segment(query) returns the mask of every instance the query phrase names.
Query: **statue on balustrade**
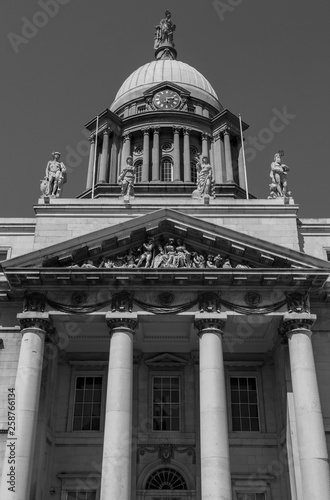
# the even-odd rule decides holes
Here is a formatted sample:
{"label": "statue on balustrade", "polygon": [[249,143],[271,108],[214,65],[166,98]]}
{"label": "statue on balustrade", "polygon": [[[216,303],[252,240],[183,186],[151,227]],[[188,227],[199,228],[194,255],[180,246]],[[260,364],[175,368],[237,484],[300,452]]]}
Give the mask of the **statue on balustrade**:
{"label": "statue on balustrade", "polygon": [[172,23],[171,16],[171,12],[167,9],[165,13],[165,18],[161,19],[160,24],[155,27],[156,30],[155,33],[154,49],[158,49],[162,44],[168,44],[174,47],[173,38],[173,33],[176,29],[176,25]]}
{"label": "statue on balustrade", "polygon": [[197,179],[197,189],[192,193],[192,197],[195,198],[211,197],[215,198],[215,191],[212,166],[210,164],[207,157],[202,155],[195,157],[196,161]]}
{"label": "statue on balustrade", "polygon": [[283,156],[283,152],[279,152],[274,155],[274,160],[271,164],[271,169],[270,174],[271,180],[271,184],[269,184],[270,190],[270,194],[268,198],[273,199],[280,197],[286,197],[291,195],[287,188],[287,172],[289,171],[289,167],[281,162],[281,156]]}
{"label": "statue on balustrade", "polygon": [[52,152],[53,159],[48,162],[46,167],[45,178],[41,182],[41,193],[45,196],[49,196],[58,198],[61,196],[62,188],[63,184],[67,182],[67,172],[64,163],[60,161],[61,154],[58,152]]}
{"label": "statue on balustrade", "polygon": [[134,198],[135,194],[134,193],[135,171],[135,167],[133,164],[133,160],[132,156],[128,156],[126,160],[127,165],[120,174],[118,178],[118,184],[121,185],[121,197],[130,197]]}

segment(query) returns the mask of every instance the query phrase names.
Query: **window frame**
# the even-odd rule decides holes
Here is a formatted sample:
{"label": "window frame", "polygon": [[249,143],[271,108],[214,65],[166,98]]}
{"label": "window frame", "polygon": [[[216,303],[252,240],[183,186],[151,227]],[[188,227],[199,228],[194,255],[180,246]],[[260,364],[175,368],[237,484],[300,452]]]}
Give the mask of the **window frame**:
{"label": "window frame", "polygon": [[[150,429],[152,436],[156,438],[158,434],[162,438],[168,437],[172,434],[179,434],[185,432],[185,409],[183,403],[185,395],[184,392],[184,375],[183,371],[177,370],[173,370],[169,369],[167,370],[163,368],[158,370],[155,368],[149,371],[149,406],[148,415],[150,415],[151,424]],[[179,380],[179,397],[180,401],[179,406],[179,430],[153,430],[153,381],[154,377],[177,377]]]}
{"label": "window frame", "polygon": [[[254,434],[258,434],[266,432],[265,419],[264,403],[264,399],[262,385],[262,380],[261,376],[260,369],[254,367],[249,370],[228,370],[226,375],[226,385],[228,397],[227,396],[228,419],[228,424],[229,432],[242,435],[243,434],[250,436]],[[258,431],[238,430],[233,430],[233,421],[232,410],[231,403],[232,405],[231,394],[231,384],[230,379],[233,378],[255,378],[256,380],[257,395],[258,405],[259,429]]]}
{"label": "window frame", "polygon": [[[92,470],[91,472],[75,473],[62,473],[58,474],[58,477],[61,481],[61,493],[60,500],[68,500],[68,493],[75,492],[75,493],[84,492],[95,492],[96,494],[95,499],[99,500],[100,498],[101,474]],[[83,489],[78,490],[79,483],[83,483]],[[97,482],[96,486],[92,486],[91,483],[93,480]]]}
{"label": "window frame", "polygon": [[135,181],[137,184],[142,182],[142,178],[143,160],[140,158],[139,158],[134,162],[135,172]]}
{"label": "window frame", "polygon": [[6,258],[4,260],[0,260],[0,262],[4,262],[9,259],[11,258],[12,247],[6,246],[0,246],[0,253],[6,253]]}
{"label": "window frame", "polygon": [[[161,182],[173,182],[174,172],[174,162],[172,157],[168,155],[161,157],[160,168],[160,178]],[[171,164],[171,179],[169,180],[165,180],[165,175],[163,175],[163,167],[165,162],[167,162]]]}
{"label": "window frame", "polygon": [[[93,365],[89,368],[87,367],[88,363],[81,366],[74,364],[72,369],[70,385],[69,404],[68,408],[67,423],[67,432],[71,432],[78,436],[85,436],[89,433],[95,436],[96,433],[103,433],[104,429],[105,413],[106,398],[107,384],[107,380],[105,368],[96,369]],[[100,422],[100,430],[74,430],[73,425],[75,401],[76,389],[76,381],[77,377],[102,377],[101,409]]]}

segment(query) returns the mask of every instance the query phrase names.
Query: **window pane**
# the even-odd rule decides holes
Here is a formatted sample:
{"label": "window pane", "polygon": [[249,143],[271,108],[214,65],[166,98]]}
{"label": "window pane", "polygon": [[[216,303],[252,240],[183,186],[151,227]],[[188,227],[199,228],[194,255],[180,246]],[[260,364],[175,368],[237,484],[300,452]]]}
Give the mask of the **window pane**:
{"label": "window pane", "polygon": [[84,377],[77,377],[76,385],[76,389],[82,389],[83,391],[84,387],[85,379]]}
{"label": "window pane", "polygon": [[257,391],[257,383],[255,377],[233,377],[230,379],[231,393],[232,423],[233,431],[259,431],[259,417]]}
{"label": "window pane", "polygon": [[[76,382],[75,404],[74,408],[73,425],[73,430],[100,430],[101,399],[102,397],[102,377],[99,376],[95,377],[87,376],[89,377],[77,377]],[[95,421],[92,421],[92,415],[96,417]]]}
{"label": "window pane", "polygon": [[180,381],[179,377],[162,376],[153,378],[153,423],[153,430],[179,430],[180,426]]}

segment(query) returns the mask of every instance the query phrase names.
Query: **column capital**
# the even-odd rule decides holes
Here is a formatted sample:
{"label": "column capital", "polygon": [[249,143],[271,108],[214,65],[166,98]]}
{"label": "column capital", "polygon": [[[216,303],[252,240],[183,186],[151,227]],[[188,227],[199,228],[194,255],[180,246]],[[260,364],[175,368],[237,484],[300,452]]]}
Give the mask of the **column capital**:
{"label": "column capital", "polygon": [[226,135],[230,135],[231,130],[227,125],[222,131],[223,134]]}
{"label": "column capital", "polygon": [[107,128],[106,126],[103,130],[103,135],[111,135],[109,134],[113,131],[112,130],[111,128],[107,126]]}
{"label": "column capital", "polygon": [[91,134],[89,138],[88,139],[91,144],[94,144],[95,142],[95,134]]}
{"label": "column capital", "polygon": [[146,128],[142,128],[141,131],[142,131],[144,135],[149,135],[150,131],[150,127],[144,127]]}
{"label": "column capital", "polygon": [[209,134],[206,132],[201,132],[202,140],[206,140],[210,138],[210,134]]}
{"label": "column capital", "polygon": [[191,132],[191,129],[186,127],[183,127],[183,133],[184,135],[188,135],[189,136]]}
{"label": "column capital", "polygon": [[125,143],[126,141],[131,139],[132,135],[130,132],[125,132],[123,135],[123,139]]}
{"label": "column capital", "polygon": [[134,334],[138,324],[137,314],[131,313],[124,313],[120,315],[109,312],[106,314],[106,318],[107,324],[110,330],[111,335],[115,329],[119,328],[125,328],[130,330]]}
{"label": "column capital", "polygon": [[36,328],[50,334],[55,333],[48,313],[35,311],[26,311],[17,315],[17,318],[20,323],[22,331],[29,328]]}
{"label": "column capital", "polygon": [[217,313],[209,314],[205,315],[205,313],[196,313],[195,316],[195,323],[194,321],[195,328],[199,330],[199,335],[206,332],[206,330],[218,330],[222,335],[227,321],[227,313]]}
{"label": "column capital", "polygon": [[280,335],[285,335],[297,333],[302,333],[303,329],[306,333],[310,332],[311,335],[312,333],[310,329],[313,325],[317,318],[315,314],[303,313],[285,313],[283,317],[283,321],[280,330]]}
{"label": "column capital", "polygon": [[182,127],[178,126],[173,126],[173,132],[176,133],[180,133],[180,132],[182,129]]}
{"label": "column capital", "polygon": [[213,139],[215,141],[217,141],[221,139],[221,132],[216,132],[218,133],[214,134]]}
{"label": "column capital", "polygon": [[160,127],[152,127],[154,135],[155,134],[159,134],[160,130]]}

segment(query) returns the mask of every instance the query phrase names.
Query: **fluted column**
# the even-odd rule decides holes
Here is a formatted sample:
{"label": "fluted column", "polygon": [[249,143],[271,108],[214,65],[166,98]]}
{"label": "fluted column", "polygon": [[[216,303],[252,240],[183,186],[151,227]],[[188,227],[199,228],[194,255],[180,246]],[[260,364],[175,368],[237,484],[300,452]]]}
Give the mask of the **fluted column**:
{"label": "fluted column", "polygon": [[230,133],[228,128],[224,130],[224,136],[225,156],[225,160],[226,170],[227,182],[232,181],[233,179],[233,172],[232,157],[231,150]]}
{"label": "fluted column", "polygon": [[149,150],[150,146],[149,141],[150,143],[149,135],[150,129],[148,128],[144,128],[143,131],[143,155],[142,176],[142,182],[148,182],[149,178],[149,161],[150,163],[149,154]]}
{"label": "fluted column", "polygon": [[109,138],[110,130],[108,127],[104,130],[103,135],[102,153],[101,155],[100,168],[98,177],[98,181],[99,183],[103,183],[107,182],[107,169],[108,165],[109,143]]}
{"label": "fluted column", "polygon": [[214,136],[213,146],[214,158],[214,163],[215,181],[217,184],[221,184],[225,182],[224,176],[224,172],[223,168],[221,150],[221,135],[222,134],[218,133]]}
{"label": "fluted column", "polygon": [[202,500],[232,500],[231,488],[227,412],[226,392],[222,342],[223,329],[227,319],[227,314],[213,314],[208,317],[202,313],[195,316],[195,326],[199,329],[200,347],[200,428],[201,452],[201,482]]}
{"label": "fluted column", "polygon": [[159,181],[160,177],[159,166],[159,134],[160,130],[159,127],[154,127],[153,130],[153,138],[152,159],[152,181]]}
{"label": "fluted column", "polygon": [[330,479],[328,454],[318,387],[311,338],[313,333],[310,329],[316,320],[316,315],[304,313],[285,313],[283,320],[283,329],[288,339],[292,384],[296,421],[298,445],[304,500],[315,500],[330,499]]}
{"label": "fluted column", "polygon": [[123,170],[126,166],[126,160],[128,156],[131,156],[131,140],[132,134],[130,133],[127,133],[123,134],[123,144],[122,155],[121,160],[122,168]]}
{"label": "fluted column", "polygon": [[106,405],[101,486],[101,500],[117,499],[124,500],[130,500],[131,496],[132,440],[132,413],[133,391],[133,338],[137,324],[137,317],[132,313],[127,313],[117,317],[112,313],[107,313],[106,318],[111,334]]}
{"label": "fluted column", "polygon": [[204,156],[208,158],[209,159],[208,141],[208,134],[206,133],[202,133],[202,154],[203,158]]}
{"label": "fluted column", "polygon": [[90,144],[90,152],[89,157],[88,170],[86,186],[86,190],[90,189],[92,188],[93,176],[94,157],[95,155],[95,135],[93,135],[89,138]]}
{"label": "fluted column", "polygon": [[184,182],[191,182],[191,174],[190,153],[190,129],[186,128],[183,129],[184,139],[184,152],[183,150],[184,157],[183,155],[184,161]]}
{"label": "fluted column", "polygon": [[109,181],[112,185],[113,184],[117,182],[118,174],[118,152],[119,148],[118,141],[118,137],[114,132],[112,138],[111,152],[110,161],[110,166]]}
{"label": "fluted column", "polygon": [[[48,313],[36,312],[26,312],[17,315],[22,327],[22,339],[18,363],[15,387],[15,409],[13,413],[15,417],[10,428],[7,443],[0,493],[0,498],[7,500],[30,500],[31,479],[33,464],[38,416],[40,390],[45,340],[50,324]],[[12,483],[6,483],[10,477],[14,478]],[[15,456],[15,462],[9,461]],[[8,488],[13,485],[14,491]]]}
{"label": "fluted column", "polygon": [[179,136],[181,128],[179,127],[174,126],[173,128],[174,138],[174,159],[173,157],[174,163],[173,180],[174,182],[182,180],[180,178],[180,136]]}

